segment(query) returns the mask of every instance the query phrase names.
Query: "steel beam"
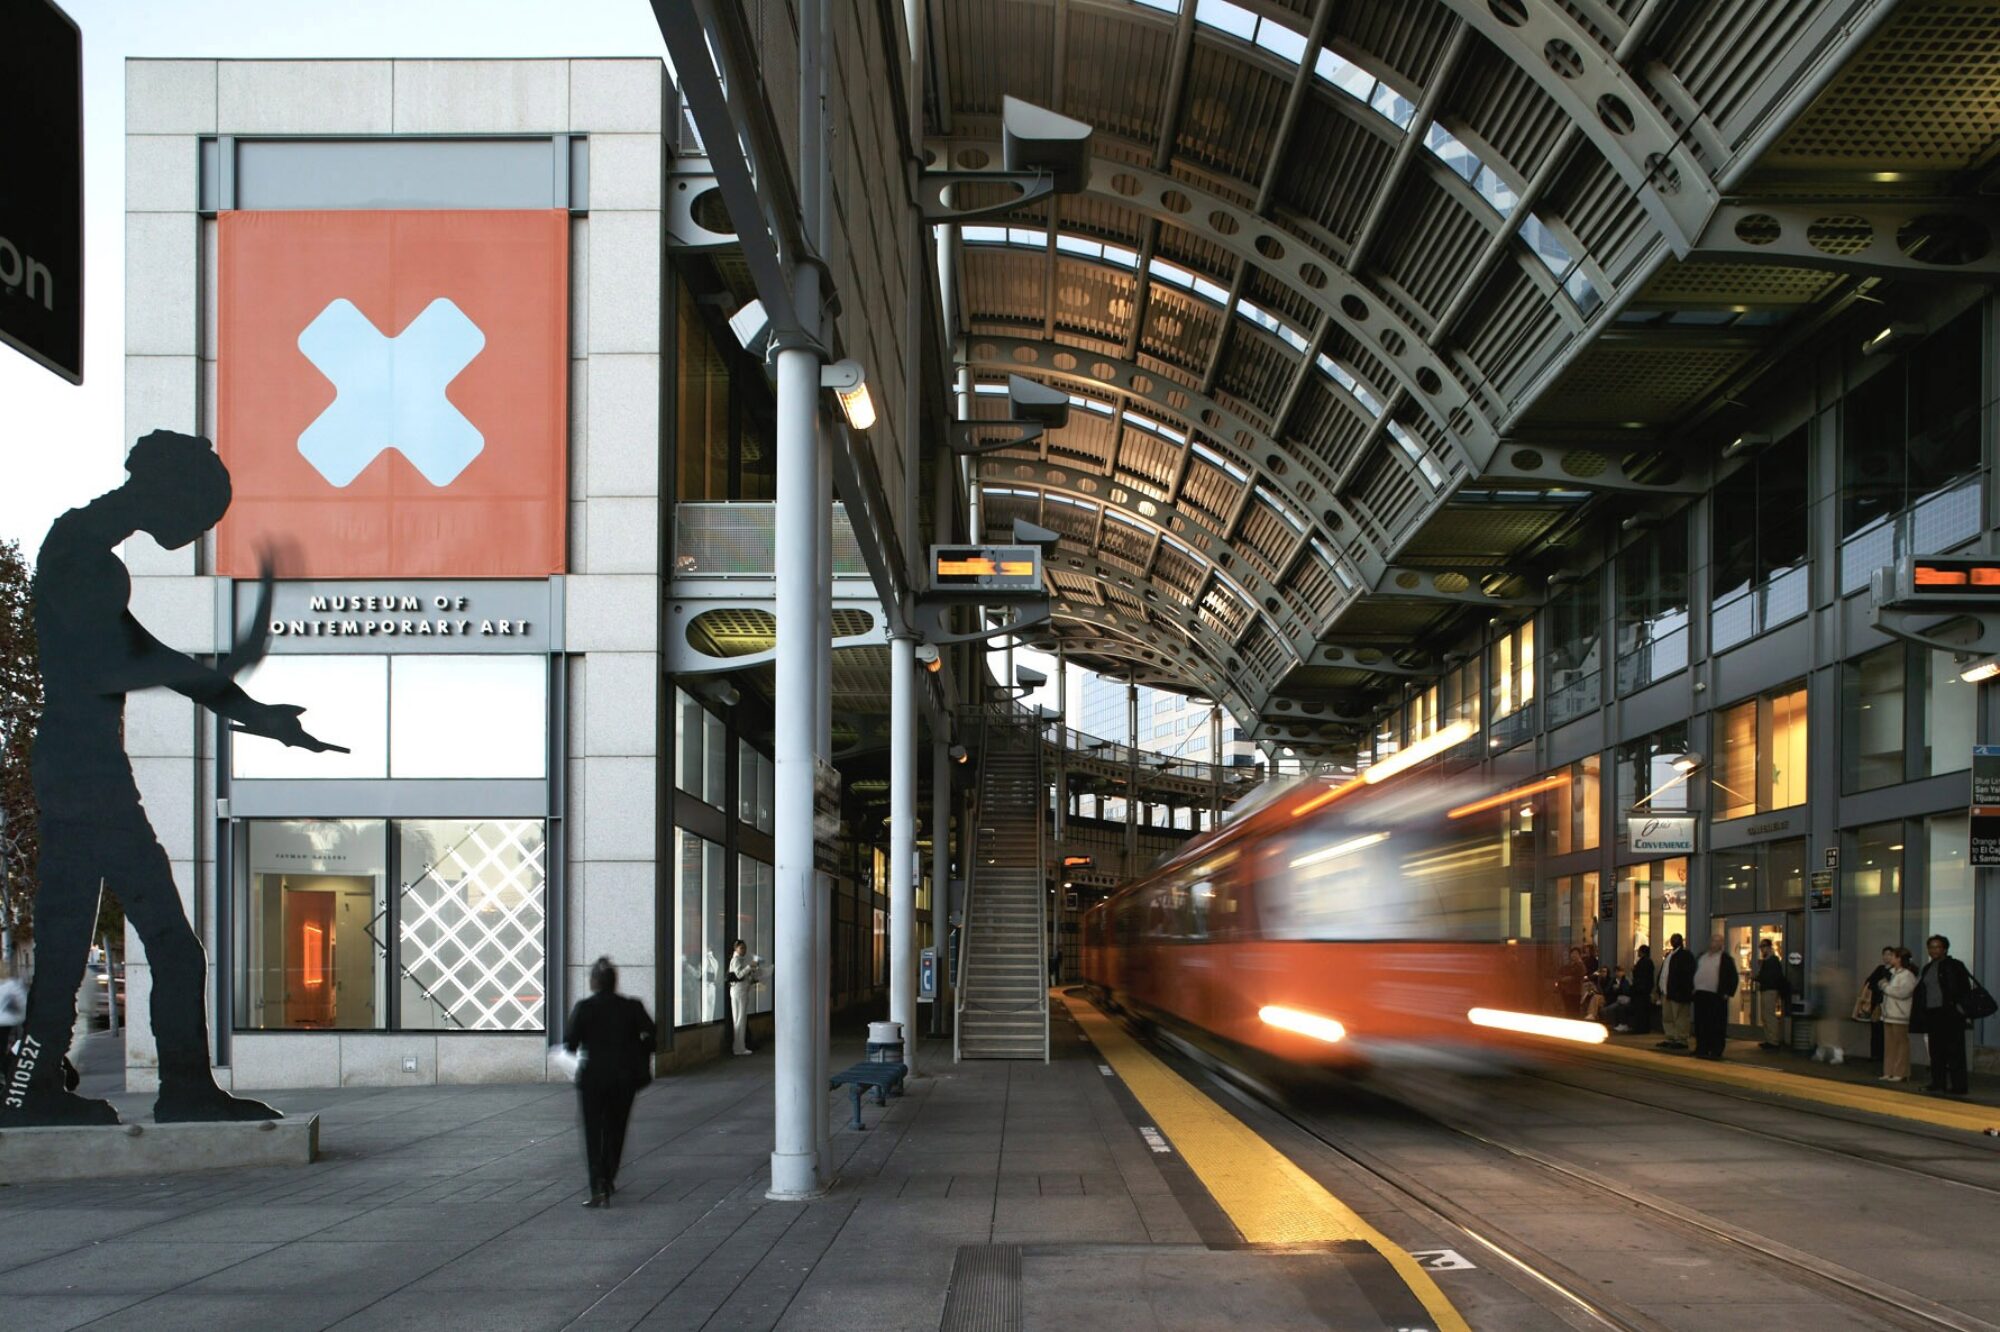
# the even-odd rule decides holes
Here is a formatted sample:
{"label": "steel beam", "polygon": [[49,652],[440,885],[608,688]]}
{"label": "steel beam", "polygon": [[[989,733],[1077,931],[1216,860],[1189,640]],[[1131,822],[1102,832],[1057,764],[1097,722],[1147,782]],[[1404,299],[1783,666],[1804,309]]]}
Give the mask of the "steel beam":
{"label": "steel beam", "polygon": [[1951,199],[1731,199],[1720,206],[1695,243],[1695,257],[1763,264],[1776,263],[1874,276],[1952,281],[1990,281],[2000,274],[2000,209],[1991,198]]}

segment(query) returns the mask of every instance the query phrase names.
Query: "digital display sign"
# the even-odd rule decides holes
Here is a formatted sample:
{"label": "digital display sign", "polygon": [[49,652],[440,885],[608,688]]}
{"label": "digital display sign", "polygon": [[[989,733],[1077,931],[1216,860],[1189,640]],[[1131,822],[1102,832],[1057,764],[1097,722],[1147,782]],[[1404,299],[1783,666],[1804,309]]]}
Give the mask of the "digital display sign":
{"label": "digital display sign", "polygon": [[1897,564],[1897,591],[1901,599],[1913,601],[1977,602],[1991,600],[2000,604],[2000,558],[1985,556],[1907,556]]}
{"label": "digital display sign", "polygon": [[931,554],[931,580],[933,589],[943,591],[961,590],[988,593],[1038,594],[1044,591],[1040,550],[1032,545],[1005,546],[933,546]]}

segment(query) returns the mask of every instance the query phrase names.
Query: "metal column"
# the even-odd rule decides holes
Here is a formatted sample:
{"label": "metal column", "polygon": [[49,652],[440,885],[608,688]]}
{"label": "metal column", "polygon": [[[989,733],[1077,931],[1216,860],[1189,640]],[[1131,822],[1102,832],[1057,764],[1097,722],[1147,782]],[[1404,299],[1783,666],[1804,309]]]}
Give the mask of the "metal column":
{"label": "metal column", "polygon": [[1212,765],[1211,827],[1219,825],[1222,806],[1222,769],[1225,761],[1222,746],[1222,713],[1219,703],[1212,705],[1210,724],[1210,749]]}
{"label": "metal column", "polygon": [[[818,469],[815,632],[813,641],[815,687],[812,731],[816,757],[822,763],[831,766],[832,606],[832,509],[831,426],[821,417],[817,433]],[[816,1095],[815,1127],[820,1178],[829,1186],[832,1182],[831,1128],[832,1102],[828,1094],[830,1059],[831,962],[835,876],[816,870],[814,882],[815,923],[814,972],[813,1089]]]}
{"label": "metal column", "polygon": [[916,721],[917,708],[914,640],[905,634],[891,639],[889,905],[889,1018],[902,1025],[905,1061],[911,1076],[917,1075],[915,975],[916,779],[917,754]]}
{"label": "metal column", "polygon": [[[774,1132],[770,1197],[781,1200],[812,1198],[822,1194],[816,1121],[826,1119],[824,1083],[816,1081],[816,1038],[823,993],[817,944],[820,893],[815,866],[814,818],[818,600],[825,594],[817,579],[820,530],[830,518],[822,504],[817,423],[820,359],[814,349],[788,346],[777,353],[775,586],[778,635],[775,665]],[[801,303],[810,310],[817,304],[817,274],[805,268],[799,277]]]}
{"label": "metal column", "polygon": [[1128,733],[1128,759],[1125,846],[1125,877],[1130,878],[1137,873],[1137,809],[1139,792],[1138,775],[1139,710],[1136,681],[1128,678],[1127,695]]}
{"label": "metal column", "polygon": [[932,943],[936,960],[937,976],[932,1006],[932,1032],[940,1032],[949,989],[951,926],[950,849],[952,786],[948,736],[941,713],[934,725],[932,752],[932,786],[930,832],[932,842],[931,895]]}

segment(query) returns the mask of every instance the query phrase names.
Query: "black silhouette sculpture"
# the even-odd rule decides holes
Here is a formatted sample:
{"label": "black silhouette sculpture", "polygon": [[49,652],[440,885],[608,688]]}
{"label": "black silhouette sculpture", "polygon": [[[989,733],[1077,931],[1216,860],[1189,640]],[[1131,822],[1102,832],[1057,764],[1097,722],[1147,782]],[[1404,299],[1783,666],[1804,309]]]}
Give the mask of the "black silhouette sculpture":
{"label": "black silhouette sculpture", "polygon": [[156,685],[172,688],[246,732],[314,751],[341,749],[308,735],[299,722],[302,708],[257,702],[231,680],[263,656],[268,633],[271,572],[266,563],[255,630],[212,668],[160,644],[129,611],[130,579],[115,547],[138,531],[170,550],[188,546],[219,521],[232,498],[229,472],[204,439],[159,430],[140,439],[126,459],[126,483],[56,520],[42,546],[32,587],[45,701],[31,764],[42,838],[36,925],[37,964],[25,1027],[0,1094],[0,1127],[119,1123],[113,1106],[66,1091],[62,1073],[103,884],[115,892],[143,943],[152,972],[151,1016],[158,1052],[157,1122],[272,1119],[282,1116],[266,1104],[225,1094],[214,1082],[207,1051],[205,952],[182,907],[167,857],[148,822],[122,740],[124,695]]}

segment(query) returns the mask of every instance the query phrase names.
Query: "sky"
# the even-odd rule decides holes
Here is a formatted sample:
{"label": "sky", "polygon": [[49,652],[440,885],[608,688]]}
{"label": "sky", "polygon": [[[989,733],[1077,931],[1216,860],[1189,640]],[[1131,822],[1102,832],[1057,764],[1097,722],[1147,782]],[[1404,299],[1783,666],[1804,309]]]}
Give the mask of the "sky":
{"label": "sky", "polygon": [[530,57],[665,56],[664,44],[647,0],[156,0],[57,0],[82,29],[84,46],[86,343],[84,386],[72,386],[8,348],[0,345],[0,539],[18,539],[31,562],[52,519],[120,483],[123,451],[123,349],[124,62],[127,57]]}

